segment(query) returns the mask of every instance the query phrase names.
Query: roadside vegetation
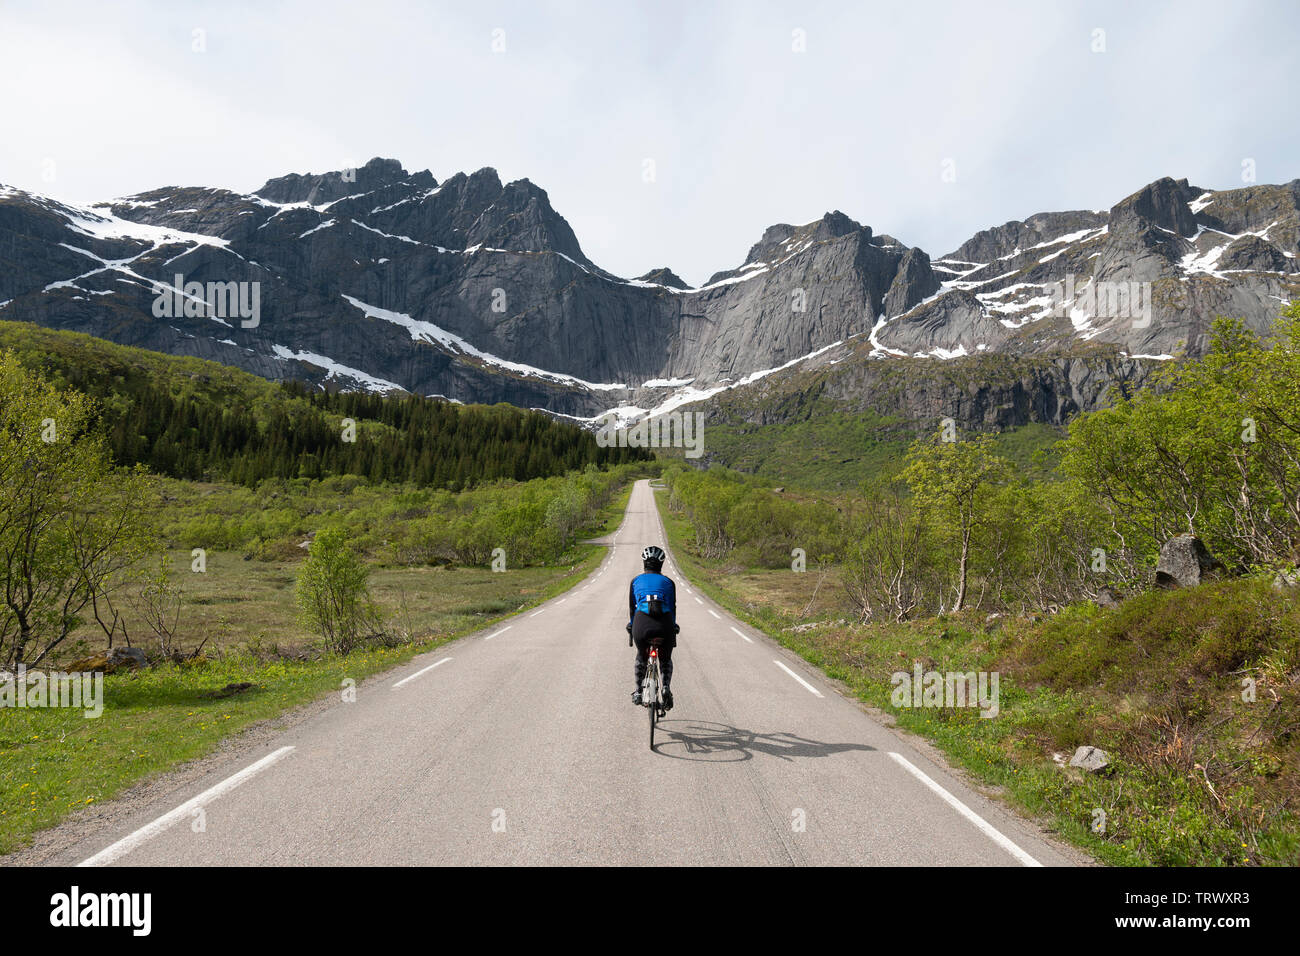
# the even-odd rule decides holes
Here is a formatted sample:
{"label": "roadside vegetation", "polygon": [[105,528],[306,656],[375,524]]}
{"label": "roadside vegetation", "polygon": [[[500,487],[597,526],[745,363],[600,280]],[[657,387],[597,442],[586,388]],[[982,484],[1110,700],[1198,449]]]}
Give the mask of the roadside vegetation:
{"label": "roadside vegetation", "polygon": [[[658,472],[654,462],[597,463],[585,454],[591,435],[536,414],[501,409],[470,410],[391,400],[310,396],[207,364],[110,347],[134,371],[163,366],[149,377],[159,388],[180,388],[201,421],[215,420],[217,395],[248,399],[250,448],[280,447],[278,412],[286,403],[365,417],[382,437],[415,408],[426,449],[439,447],[439,427],[473,451],[460,460],[474,477],[455,476],[447,483],[377,480],[324,456],[316,464],[341,470],[310,477],[299,468],[272,478],[198,481],[152,472],[139,460],[117,458],[111,402],[158,393],[99,389],[103,401],[71,386],[66,375],[40,372],[42,348],[0,353],[0,536],[0,685],[10,693],[0,714],[0,853],[11,851],[79,807],[104,801],[144,777],[211,752],[224,738],[412,657],[543,601],[579,582],[599,561],[605,549],[582,542],[616,528],[635,477]],[[85,708],[12,706],[20,689],[51,671],[103,674],[103,713],[87,720]],[[104,342],[86,346],[52,333],[63,370],[92,368]],[[500,476],[496,462],[513,462],[540,476],[520,481]],[[475,430],[513,422],[514,438]]]}
{"label": "roadside vegetation", "polygon": [[[1212,351],[1202,360],[1169,365],[1149,388],[1074,421],[1042,474],[1017,467],[988,435],[953,435],[950,423],[910,446],[896,471],[849,491],[774,490],[770,481],[718,469],[666,468],[660,506],[680,564],[700,588],[896,717],[902,726],[933,738],[952,758],[1108,862],[1193,865],[1300,864],[1300,605],[1295,568],[1300,540],[1300,308],[1290,307],[1267,342],[1230,320],[1216,324]],[[990,720],[969,707],[896,707],[893,676],[918,666],[926,673],[998,672],[1000,711]],[[1196,586],[1167,590],[1152,584],[1161,546],[1180,533],[1198,536],[1216,563]],[[1095,773],[1067,766],[1077,747],[1105,750],[1110,765]]]}

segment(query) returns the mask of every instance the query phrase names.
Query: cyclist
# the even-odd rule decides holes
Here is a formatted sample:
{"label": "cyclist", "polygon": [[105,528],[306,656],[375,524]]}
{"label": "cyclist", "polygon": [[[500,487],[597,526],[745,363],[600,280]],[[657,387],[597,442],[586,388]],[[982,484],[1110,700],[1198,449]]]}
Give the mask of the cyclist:
{"label": "cyclist", "polygon": [[660,547],[652,545],[642,550],[643,572],[632,579],[629,591],[629,622],[626,627],[636,646],[634,704],[642,705],[642,685],[648,665],[649,650],[652,644],[659,649],[659,657],[663,686],[663,705],[666,710],[673,708],[673,699],[670,689],[673,670],[672,651],[676,644],[676,635],[679,630],[675,620],[675,587],[673,581],[661,573],[666,554]]}

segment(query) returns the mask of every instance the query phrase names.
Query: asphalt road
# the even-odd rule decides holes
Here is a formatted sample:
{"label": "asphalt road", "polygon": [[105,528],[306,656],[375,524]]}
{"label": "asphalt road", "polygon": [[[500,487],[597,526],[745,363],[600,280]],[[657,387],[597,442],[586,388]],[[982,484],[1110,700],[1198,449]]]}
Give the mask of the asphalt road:
{"label": "asphalt road", "polygon": [[1076,858],[1047,842],[1035,827],[972,790],[864,712],[800,659],[737,622],[682,580],[670,558],[665,571],[678,579],[681,630],[673,685],[677,706],[661,724],[656,752],[648,750],[646,711],[631,704],[633,652],[626,641],[627,587],[647,543],[666,543],[647,482],[638,482],[606,560],[590,578],[566,595],[362,683],[353,703],[342,700],[251,753],[220,762],[205,779],[116,818],[113,826],[68,848],[47,863],[106,865],[679,864],[1066,865]]}

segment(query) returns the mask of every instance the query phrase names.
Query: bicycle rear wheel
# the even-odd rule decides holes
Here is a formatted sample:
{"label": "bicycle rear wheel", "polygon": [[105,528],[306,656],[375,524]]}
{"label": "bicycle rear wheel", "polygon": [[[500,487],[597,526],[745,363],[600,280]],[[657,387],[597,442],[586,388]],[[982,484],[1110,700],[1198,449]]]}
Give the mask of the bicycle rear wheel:
{"label": "bicycle rear wheel", "polygon": [[659,706],[658,700],[659,694],[659,671],[657,661],[653,661],[651,665],[649,685],[649,693],[645,701],[649,714],[649,746],[652,751],[654,747],[654,738]]}

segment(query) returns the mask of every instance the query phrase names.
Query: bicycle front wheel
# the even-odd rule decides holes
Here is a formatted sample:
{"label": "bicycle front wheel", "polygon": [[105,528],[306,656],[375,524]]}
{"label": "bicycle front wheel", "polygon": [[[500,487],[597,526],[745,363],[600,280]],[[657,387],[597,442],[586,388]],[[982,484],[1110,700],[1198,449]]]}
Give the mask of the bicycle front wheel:
{"label": "bicycle front wheel", "polygon": [[649,749],[654,750],[654,739],[659,707],[658,699],[659,695],[659,677],[657,665],[652,665],[653,669],[651,673],[650,691],[645,702],[649,713]]}

